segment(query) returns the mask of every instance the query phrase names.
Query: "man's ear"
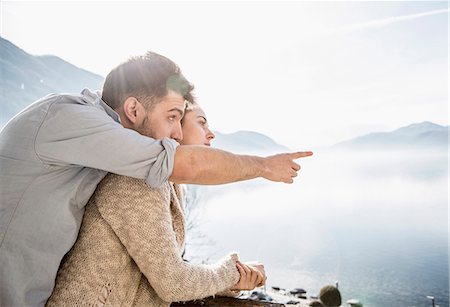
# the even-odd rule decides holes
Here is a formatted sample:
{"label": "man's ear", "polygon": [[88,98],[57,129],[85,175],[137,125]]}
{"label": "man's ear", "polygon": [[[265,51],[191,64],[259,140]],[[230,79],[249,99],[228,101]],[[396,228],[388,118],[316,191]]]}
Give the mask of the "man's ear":
{"label": "man's ear", "polygon": [[138,110],[142,107],[139,101],[134,97],[129,97],[124,101],[123,106],[123,113],[128,121],[133,125],[137,123],[139,120],[140,110]]}

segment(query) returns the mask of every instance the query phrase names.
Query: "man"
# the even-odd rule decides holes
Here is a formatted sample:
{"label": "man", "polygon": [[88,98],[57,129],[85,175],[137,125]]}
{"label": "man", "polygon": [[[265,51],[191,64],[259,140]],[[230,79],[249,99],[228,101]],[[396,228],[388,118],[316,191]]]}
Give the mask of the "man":
{"label": "man", "polygon": [[[109,172],[144,179],[151,186],[156,187],[169,180],[179,183],[217,184],[262,177],[270,180],[290,183],[301,167],[292,160],[312,153],[283,154],[264,158],[253,156],[241,156],[218,150],[194,146],[178,146],[177,142],[167,138],[156,140],[140,135],[148,126],[147,107],[144,97],[149,90],[148,86],[158,77],[167,82],[167,88],[182,95],[185,100],[192,101],[193,86],[183,77],[178,66],[168,59],[155,53],[149,53],[145,56],[133,58],[112,70],[105,80],[101,99],[96,93],[85,90],[79,95],[49,95],[31,105],[12,119],[0,133],[0,306],[42,306],[50,295],[61,259],[73,245],[77,236],[85,206],[101,179]],[[177,110],[173,110],[165,116],[165,121],[174,121],[181,115]],[[170,76],[159,75],[160,66],[171,72]],[[165,96],[167,92],[156,93],[156,99]]]}

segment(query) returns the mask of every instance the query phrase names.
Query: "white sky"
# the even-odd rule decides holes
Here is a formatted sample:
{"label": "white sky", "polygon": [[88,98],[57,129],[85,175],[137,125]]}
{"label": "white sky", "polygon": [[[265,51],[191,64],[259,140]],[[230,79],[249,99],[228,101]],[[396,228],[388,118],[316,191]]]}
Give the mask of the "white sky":
{"label": "white sky", "polygon": [[359,2],[273,2],[241,1],[213,2],[144,2],[119,2],[115,1],[81,2],[1,1],[1,22],[0,35],[33,55],[54,54],[80,67],[104,76],[116,65],[131,55],[141,54],[150,49],[167,56],[179,64],[187,78],[195,84],[197,97],[208,115],[212,128],[224,132],[251,130],[260,132],[293,149],[308,149],[318,145],[327,145],[373,131],[387,131],[412,123],[428,120],[448,126],[448,35],[449,5],[447,1]]}

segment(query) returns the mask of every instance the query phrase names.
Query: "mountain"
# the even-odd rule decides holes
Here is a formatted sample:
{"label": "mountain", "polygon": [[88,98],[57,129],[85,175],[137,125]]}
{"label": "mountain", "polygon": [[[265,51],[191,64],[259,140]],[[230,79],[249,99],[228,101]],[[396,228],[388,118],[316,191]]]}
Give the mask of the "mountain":
{"label": "mountain", "polygon": [[29,54],[0,36],[0,104],[1,108],[0,119],[0,128],[9,119],[25,107],[34,101],[50,93],[79,93],[83,88],[100,89],[103,82],[103,77],[77,67],[55,56],[34,56]]}
{"label": "mountain", "polygon": [[236,153],[248,153],[271,154],[279,152],[283,152],[290,151],[288,148],[282,145],[278,144],[273,140],[267,136],[256,132],[248,131],[240,131],[233,133],[229,134],[225,134],[215,131],[216,138],[214,139],[212,144],[216,148],[227,150]]}
{"label": "mountain", "polygon": [[379,149],[426,148],[438,148],[443,149],[448,148],[448,142],[449,126],[443,126],[430,122],[426,121],[419,123],[415,123],[395,130],[390,132],[380,132],[372,133],[339,143],[333,146],[333,148],[342,149]]}

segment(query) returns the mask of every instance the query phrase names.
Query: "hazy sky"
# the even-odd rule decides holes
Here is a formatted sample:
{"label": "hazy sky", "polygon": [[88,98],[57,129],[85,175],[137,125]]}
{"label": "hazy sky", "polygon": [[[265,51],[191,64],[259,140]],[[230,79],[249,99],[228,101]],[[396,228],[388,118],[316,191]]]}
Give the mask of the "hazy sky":
{"label": "hazy sky", "polygon": [[82,2],[1,1],[1,24],[0,35],[33,55],[54,54],[80,67],[105,76],[112,67],[131,55],[142,54],[148,49],[164,54],[179,64],[187,78],[195,84],[199,103],[204,107],[213,128],[222,132],[249,130],[261,132],[294,149],[307,149],[314,146],[330,144],[373,131],[387,131],[412,123],[428,120],[448,126],[448,27],[449,13],[447,1],[359,2],[266,2],[242,2],[238,1],[216,2],[118,2],[114,1]]}

